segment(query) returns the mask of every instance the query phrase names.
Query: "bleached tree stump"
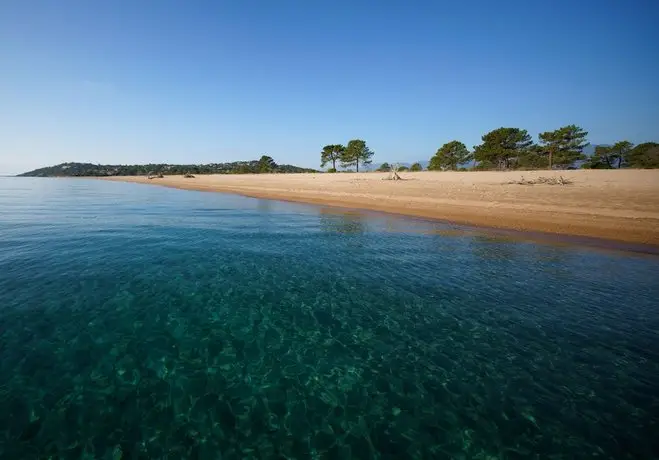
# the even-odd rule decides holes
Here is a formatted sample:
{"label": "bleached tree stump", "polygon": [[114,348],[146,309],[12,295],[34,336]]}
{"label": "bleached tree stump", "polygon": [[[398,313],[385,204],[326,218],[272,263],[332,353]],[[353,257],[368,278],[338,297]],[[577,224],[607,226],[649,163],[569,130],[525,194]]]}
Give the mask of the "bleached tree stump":
{"label": "bleached tree stump", "polygon": [[396,163],[391,165],[388,177],[382,179],[386,180],[401,180],[403,179],[399,176],[398,172],[400,165]]}

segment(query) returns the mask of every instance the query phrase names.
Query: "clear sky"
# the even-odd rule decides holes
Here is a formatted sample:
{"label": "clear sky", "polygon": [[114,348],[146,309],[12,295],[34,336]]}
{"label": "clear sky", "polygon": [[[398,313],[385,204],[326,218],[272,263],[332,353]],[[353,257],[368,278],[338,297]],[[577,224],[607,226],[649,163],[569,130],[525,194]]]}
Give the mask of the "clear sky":
{"label": "clear sky", "polygon": [[321,146],[362,137],[376,153],[375,162],[427,160],[446,141],[458,139],[471,148],[486,131],[503,126],[522,127],[533,135],[574,122],[589,131],[592,143],[607,143],[622,139],[640,142],[659,139],[659,0],[381,1],[340,0],[328,1],[172,1],[164,0],[56,1],[4,0],[0,2],[0,173],[13,173],[66,161],[87,161],[97,163],[205,163],[257,158],[266,152],[278,162],[318,167]]}

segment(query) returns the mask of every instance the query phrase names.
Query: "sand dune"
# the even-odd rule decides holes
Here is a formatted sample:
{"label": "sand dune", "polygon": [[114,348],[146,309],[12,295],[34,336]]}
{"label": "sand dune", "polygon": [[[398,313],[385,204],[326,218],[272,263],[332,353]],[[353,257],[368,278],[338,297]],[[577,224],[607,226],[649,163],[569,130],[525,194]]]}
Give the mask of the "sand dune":
{"label": "sand dune", "polygon": [[[386,173],[331,174],[202,175],[187,179],[180,176],[168,176],[162,179],[148,179],[144,177],[114,177],[109,180],[134,182],[188,189],[236,193],[249,196],[391,212],[407,215],[453,221],[458,223],[509,229],[594,237],[659,246],[659,170],[579,170],[555,172],[544,171],[528,172],[432,172],[402,173],[403,181],[385,181]],[[560,175],[572,181],[571,185],[521,185],[508,183],[516,180]]]}

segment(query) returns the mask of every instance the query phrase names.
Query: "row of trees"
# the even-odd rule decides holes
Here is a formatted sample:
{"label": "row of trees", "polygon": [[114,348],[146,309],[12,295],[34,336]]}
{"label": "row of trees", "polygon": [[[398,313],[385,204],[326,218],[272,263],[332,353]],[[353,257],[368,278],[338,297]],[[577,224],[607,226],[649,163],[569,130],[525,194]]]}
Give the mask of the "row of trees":
{"label": "row of trees", "polygon": [[620,141],[611,146],[596,146],[594,153],[585,164],[585,167],[596,169],[606,169],[626,167],[637,168],[659,168],[659,144],[651,142],[635,145],[627,141]]}
{"label": "row of trees", "polygon": [[[543,132],[538,135],[538,143],[534,142],[528,131],[520,128],[503,127],[493,130],[482,136],[482,143],[475,146],[471,152],[462,142],[455,140],[442,145],[430,160],[428,170],[456,170],[470,164],[477,170],[504,169],[533,169],[574,168],[577,161],[582,160],[582,168],[604,169],[628,167],[635,168],[659,168],[659,144],[652,142],[635,145],[628,141],[621,141],[611,145],[598,145],[591,156],[586,156],[583,151],[589,144],[587,140],[588,132],[576,125],[572,124],[551,131]],[[360,166],[371,164],[374,152],[369,149],[363,140],[356,139],[349,142],[347,146],[340,144],[325,145],[321,153],[321,167],[331,164],[330,172],[336,172],[337,162],[343,167],[356,167],[357,173]],[[383,163],[377,171],[389,171],[392,167],[387,163]],[[408,170],[419,171],[423,169],[419,163],[415,163]],[[406,166],[398,169],[404,171]]]}
{"label": "row of trees", "polygon": [[471,151],[460,141],[452,141],[442,145],[431,159],[428,170],[455,170],[464,165],[473,161],[477,162],[473,169],[504,169],[523,168],[528,169],[573,167],[577,160],[586,160],[582,167],[591,168],[616,168],[625,167],[648,168],[659,167],[659,144],[653,143],[635,145],[628,141],[622,141],[610,146],[596,146],[594,154],[589,158],[584,155],[583,150],[590,144],[586,141],[588,133],[577,125],[568,125],[555,130],[539,133],[538,143],[534,143],[532,138],[525,129],[501,127],[482,136],[482,142]]}
{"label": "row of trees", "polygon": [[331,162],[332,166],[328,171],[331,172],[336,172],[337,161],[341,167],[355,167],[358,173],[360,165],[366,166],[372,163],[372,159],[374,152],[367,146],[365,141],[360,139],[349,140],[347,146],[336,144],[326,145],[321,152],[321,167],[324,167]]}
{"label": "row of trees", "polygon": [[478,164],[477,169],[510,169],[514,167],[547,167],[551,169],[554,165],[566,167],[578,160],[583,158],[583,150],[588,144],[586,140],[587,132],[575,125],[569,125],[553,131],[544,132],[539,135],[539,143],[535,144],[526,130],[518,128],[498,128],[482,136],[482,143],[474,147],[471,153],[462,142],[452,141],[443,145],[431,159],[429,169],[433,170],[456,169],[461,165],[476,160]]}

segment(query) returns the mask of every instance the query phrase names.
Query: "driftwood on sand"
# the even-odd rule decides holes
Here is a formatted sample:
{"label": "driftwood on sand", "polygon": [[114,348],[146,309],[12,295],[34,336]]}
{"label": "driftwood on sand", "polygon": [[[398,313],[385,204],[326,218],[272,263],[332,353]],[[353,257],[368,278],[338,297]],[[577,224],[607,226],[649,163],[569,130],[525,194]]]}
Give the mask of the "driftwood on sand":
{"label": "driftwood on sand", "polygon": [[390,168],[388,177],[382,179],[385,180],[403,180],[399,175],[398,173],[400,166],[399,164],[393,164]]}

